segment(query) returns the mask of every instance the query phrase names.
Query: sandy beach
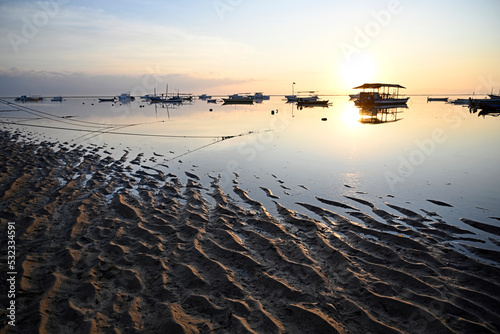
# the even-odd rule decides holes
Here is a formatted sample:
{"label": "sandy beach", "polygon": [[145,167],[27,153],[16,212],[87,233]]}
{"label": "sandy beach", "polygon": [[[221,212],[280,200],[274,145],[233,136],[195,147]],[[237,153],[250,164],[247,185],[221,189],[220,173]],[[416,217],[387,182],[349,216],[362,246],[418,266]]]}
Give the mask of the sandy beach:
{"label": "sandy beach", "polygon": [[[215,175],[210,184],[202,184],[199,175],[186,169],[187,182],[182,183],[180,176],[140,166],[148,157],[130,156],[124,151],[121,159],[113,159],[103,148],[34,141],[19,133],[0,132],[0,221],[2,253],[5,258],[7,246],[5,237],[8,223],[14,221],[16,234],[16,327],[8,325],[7,292],[0,295],[1,333],[362,333],[500,333],[500,253],[465,244],[468,253],[458,251],[446,243],[454,241],[480,241],[474,231],[487,233],[493,242],[500,244],[500,228],[463,216],[470,229],[459,228],[441,219],[438,209],[448,203],[436,202],[436,212],[426,212],[393,204],[388,197],[384,207],[376,207],[369,196],[310,197],[312,201],[301,203],[301,212],[290,210],[273,197],[279,215],[275,215],[236,184],[230,194],[224,193]],[[1,261],[1,280],[7,280],[6,261]],[[262,190],[275,197],[264,183]]]}

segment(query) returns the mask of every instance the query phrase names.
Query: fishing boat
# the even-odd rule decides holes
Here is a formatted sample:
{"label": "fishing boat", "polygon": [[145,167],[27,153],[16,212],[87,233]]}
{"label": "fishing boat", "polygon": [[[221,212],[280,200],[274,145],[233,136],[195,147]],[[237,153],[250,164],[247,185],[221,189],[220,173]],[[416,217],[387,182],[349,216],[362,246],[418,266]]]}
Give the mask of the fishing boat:
{"label": "fishing boat", "polygon": [[[362,89],[363,91],[359,93],[360,95],[359,99],[355,101],[355,105],[383,105],[400,104],[404,104],[408,101],[409,97],[399,97],[399,88],[405,89],[406,88],[398,84],[370,83],[366,83],[360,86],[352,88],[355,89]],[[391,89],[393,89],[391,94]]]}
{"label": "fishing boat", "polygon": [[311,100],[307,98],[298,98],[297,103],[298,106],[328,106],[328,104],[329,100],[321,100],[315,99],[317,100]]}
{"label": "fishing boat", "polygon": [[224,104],[253,104],[254,100],[252,96],[236,94],[232,94],[234,95],[231,95],[227,98],[223,98]]}
{"label": "fishing boat", "polygon": [[98,98],[99,102],[116,102],[116,97],[111,97],[113,98]]}
{"label": "fishing boat", "polygon": [[449,98],[445,97],[428,97],[427,100],[427,102],[437,102],[439,101],[444,102],[448,102]]}
{"label": "fishing boat", "polygon": [[254,100],[269,100],[270,98],[270,96],[268,95],[263,95],[263,93],[261,92],[257,92],[252,96]]}
{"label": "fishing boat", "polygon": [[118,100],[121,102],[127,102],[134,101],[135,99],[135,97],[131,96],[130,93],[122,93],[119,97],[118,95]]}
{"label": "fishing boat", "polygon": [[29,96],[23,95],[23,96],[16,98],[15,101],[24,102],[36,102],[43,101],[43,97],[37,95],[33,96]]}
{"label": "fishing boat", "polygon": [[469,106],[472,108],[494,109],[500,109],[500,98],[498,99],[493,98],[485,99],[475,99],[469,98]]}
{"label": "fishing boat", "polygon": [[[299,100],[303,102],[307,101],[312,102],[316,101],[320,98],[319,97],[316,91],[300,91],[298,97],[297,95],[291,96],[286,96],[288,101],[286,102],[298,102]],[[309,94],[307,96],[303,95],[305,94]]]}
{"label": "fishing boat", "polygon": [[469,105],[469,99],[457,99],[453,100],[450,100],[449,103],[457,105]]}

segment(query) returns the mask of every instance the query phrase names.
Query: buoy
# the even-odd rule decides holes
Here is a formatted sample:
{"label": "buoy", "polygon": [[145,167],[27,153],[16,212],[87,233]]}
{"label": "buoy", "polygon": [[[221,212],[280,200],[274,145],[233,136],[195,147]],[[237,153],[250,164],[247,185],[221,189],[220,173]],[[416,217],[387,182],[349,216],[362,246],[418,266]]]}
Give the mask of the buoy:
{"label": "buoy", "polygon": [[275,113],[275,111],[273,109],[271,112],[271,115],[274,115]]}
{"label": "buoy", "polygon": [[327,121],[327,118],[322,118],[321,120],[323,121]]}
{"label": "buoy", "polygon": [[210,112],[214,111],[212,110],[214,109],[209,109]]}

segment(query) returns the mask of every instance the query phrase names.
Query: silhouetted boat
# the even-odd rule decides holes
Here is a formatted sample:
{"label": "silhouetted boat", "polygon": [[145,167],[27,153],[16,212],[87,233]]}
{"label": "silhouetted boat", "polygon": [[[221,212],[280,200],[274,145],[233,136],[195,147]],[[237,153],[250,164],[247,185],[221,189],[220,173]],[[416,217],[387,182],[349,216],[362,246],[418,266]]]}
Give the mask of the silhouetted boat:
{"label": "silhouetted boat", "polygon": [[[317,96],[316,91],[300,91],[298,97],[297,95],[293,95],[285,96],[287,98],[287,102],[298,102],[299,100],[304,101],[312,101],[310,102],[316,101],[319,99],[318,94]],[[304,96],[305,93],[309,94],[308,96]]]}
{"label": "silhouetted boat", "polygon": [[[383,105],[400,104],[404,104],[408,101],[409,97],[403,98],[399,96],[399,89],[401,88],[405,89],[406,88],[398,84],[369,83],[366,83],[360,86],[352,88],[355,89],[363,89],[358,100],[355,101],[356,105]],[[395,89],[391,94],[390,91],[391,88]],[[365,91],[367,89],[370,91]]]}
{"label": "silhouetted boat", "polygon": [[299,98],[297,101],[297,105],[300,106],[328,106],[328,104],[329,100],[311,100],[307,98]]}
{"label": "silhouetted boat", "polygon": [[448,102],[449,98],[438,97],[434,98],[428,97],[427,100],[427,102],[438,102],[436,101]]}
{"label": "silhouetted boat", "polygon": [[98,98],[99,100],[99,102],[114,102],[116,101],[116,97],[111,97],[113,98]]}
{"label": "silhouetted boat", "polygon": [[469,99],[457,99],[449,101],[450,103],[458,105],[469,105]]}
{"label": "silhouetted boat", "polygon": [[206,94],[200,94],[198,98],[202,100],[212,99],[211,98],[211,96],[209,96]]}
{"label": "silhouetted boat", "polygon": [[232,94],[234,95],[231,95],[227,98],[223,98],[224,104],[253,104],[254,100],[252,96],[236,94]]}
{"label": "silhouetted boat", "polygon": [[268,95],[263,95],[263,93],[261,92],[257,92],[252,96],[254,100],[269,100],[270,98],[270,96]]}

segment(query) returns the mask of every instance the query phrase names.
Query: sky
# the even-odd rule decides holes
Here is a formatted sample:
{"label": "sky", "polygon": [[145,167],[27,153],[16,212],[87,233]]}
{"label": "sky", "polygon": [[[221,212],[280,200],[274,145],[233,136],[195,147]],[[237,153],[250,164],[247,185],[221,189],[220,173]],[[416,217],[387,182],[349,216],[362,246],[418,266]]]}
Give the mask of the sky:
{"label": "sky", "polygon": [[292,90],[315,90],[324,95],[353,93],[352,88],[366,82],[398,83],[407,87],[406,94],[481,94],[500,91],[500,0],[384,0],[353,0],[349,1],[327,0],[195,0],[173,1],[145,0],[86,0],[52,0],[46,1],[0,0],[0,96],[39,95],[115,95],[127,92],[137,95],[158,92],[225,94],[262,91],[268,94],[290,94]]}

